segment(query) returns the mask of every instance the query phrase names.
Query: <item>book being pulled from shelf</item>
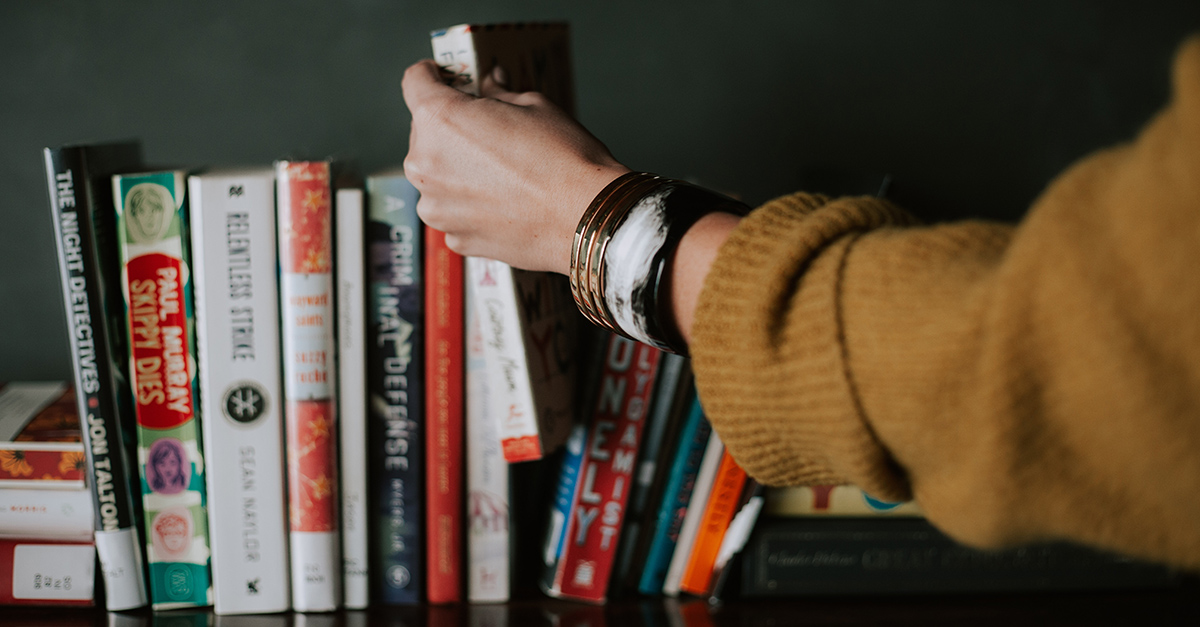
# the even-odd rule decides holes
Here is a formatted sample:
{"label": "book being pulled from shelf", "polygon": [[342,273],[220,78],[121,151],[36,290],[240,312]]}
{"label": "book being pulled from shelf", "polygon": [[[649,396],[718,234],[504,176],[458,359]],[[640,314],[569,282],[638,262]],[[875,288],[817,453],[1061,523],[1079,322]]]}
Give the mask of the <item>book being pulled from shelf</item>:
{"label": "book being pulled from shelf", "polygon": [[184,170],[169,170],[135,174],[113,175],[113,189],[127,326],[132,393],[137,420],[138,448],[151,601],[155,609],[204,606],[212,603],[204,462],[201,441],[196,364],[188,208]]}
{"label": "book being pulled from shelf", "polygon": [[[566,439],[577,416],[575,388],[579,316],[566,277],[557,274],[519,270],[498,261],[474,258],[467,260],[472,267],[470,288],[478,298],[494,403],[504,411],[497,417],[504,458],[510,462],[537,460],[557,449]],[[498,66],[507,71],[510,90],[537,91],[570,113],[574,107],[567,24],[563,23],[516,23],[488,25],[464,24],[434,32],[431,37],[435,60],[454,77],[452,84],[467,93],[479,95],[480,81]]]}
{"label": "book being pulled from shelf", "polygon": [[280,612],[290,608],[288,579],[279,575],[287,570],[287,513],[283,490],[284,480],[278,286],[276,258],[274,170],[266,168],[215,169],[191,175],[188,181],[191,200],[193,271],[200,378],[200,400],[204,411],[203,430],[215,610],[216,614]]}

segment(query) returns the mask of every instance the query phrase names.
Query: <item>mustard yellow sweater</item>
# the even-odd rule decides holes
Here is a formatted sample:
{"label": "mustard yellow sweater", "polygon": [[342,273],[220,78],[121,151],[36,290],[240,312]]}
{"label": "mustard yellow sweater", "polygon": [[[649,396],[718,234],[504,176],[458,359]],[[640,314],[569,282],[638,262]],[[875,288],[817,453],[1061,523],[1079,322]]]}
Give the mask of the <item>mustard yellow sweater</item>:
{"label": "mustard yellow sweater", "polygon": [[1175,61],[1172,100],[1132,142],[1089,156],[1058,177],[1016,226],[977,221],[918,227],[904,212],[881,200],[796,194],[768,202],[742,221],[720,252],[699,300],[691,347],[698,390],[709,418],[733,455],[751,475],[768,484],[854,483],[877,497],[896,500],[915,497],[930,521],[961,541],[987,547],[1051,538],[1066,538],[1192,569],[1200,568],[1200,36],[1185,43]]}

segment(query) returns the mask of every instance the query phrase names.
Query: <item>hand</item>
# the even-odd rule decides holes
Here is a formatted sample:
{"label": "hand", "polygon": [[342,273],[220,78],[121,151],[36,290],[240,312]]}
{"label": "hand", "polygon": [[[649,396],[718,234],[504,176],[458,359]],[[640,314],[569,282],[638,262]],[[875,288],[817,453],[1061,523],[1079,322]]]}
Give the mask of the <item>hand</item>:
{"label": "hand", "polygon": [[483,97],[470,96],[445,84],[436,63],[426,59],[407,68],[402,84],[405,101],[413,116],[409,152],[404,164],[407,177],[422,194],[416,210],[425,223],[446,233],[447,246],[461,254],[496,259],[523,269],[568,273],[572,241],[577,223],[590,202],[608,183],[629,170],[616,161],[600,141],[541,94],[508,92],[491,75],[481,84]]}

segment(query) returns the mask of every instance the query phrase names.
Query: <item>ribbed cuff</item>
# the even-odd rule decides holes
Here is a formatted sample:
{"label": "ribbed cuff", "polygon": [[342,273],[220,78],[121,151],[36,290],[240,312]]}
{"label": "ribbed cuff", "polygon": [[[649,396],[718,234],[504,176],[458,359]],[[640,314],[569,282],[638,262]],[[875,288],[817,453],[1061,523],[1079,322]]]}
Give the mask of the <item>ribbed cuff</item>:
{"label": "ribbed cuff", "polygon": [[889,500],[906,500],[911,494],[903,472],[876,439],[858,401],[844,350],[838,298],[844,257],[859,234],[884,225],[911,223],[911,217],[888,203],[870,198],[829,199],[807,194],[796,194],[773,200],[744,218],[723,246],[708,275],[696,309],[691,348],[697,387],[707,416],[733,456],[746,471],[763,483],[777,485],[854,483],[876,497]]}

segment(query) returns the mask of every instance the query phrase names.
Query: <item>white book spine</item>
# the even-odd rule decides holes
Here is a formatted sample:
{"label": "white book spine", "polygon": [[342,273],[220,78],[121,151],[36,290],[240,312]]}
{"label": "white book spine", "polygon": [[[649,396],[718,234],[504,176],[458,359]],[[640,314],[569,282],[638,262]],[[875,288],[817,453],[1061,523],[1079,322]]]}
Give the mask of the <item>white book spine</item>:
{"label": "white book spine", "polygon": [[[501,450],[494,413],[498,406],[493,399],[484,347],[484,338],[479,316],[478,297],[469,289],[466,294],[466,315],[468,327],[466,347],[466,422],[468,517],[468,600],[473,603],[506,602],[510,595],[510,485],[508,467]],[[469,281],[478,267],[469,257],[467,270]]]}
{"label": "white book spine", "polygon": [[367,608],[369,597],[367,505],[367,437],[365,280],[364,233],[364,195],[362,189],[347,188],[336,191],[336,261],[335,266],[338,306],[338,390],[340,455],[343,581],[344,605],[351,609]]}
{"label": "white book spine", "polygon": [[93,504],[91,494],[87,489],[72,490],[24,488],[0,488],[0,537],[39,538],[59,539],[77,541],[90,541],[93,534]]}
{"label": "white book spine", "polygon": [[674,597],[679,595],[683,576],[691,556],[693,545],[707,505],[715,478],[724,450],[723,443],[714,430],[709,438],[684,519],[664,583],[663,590],[664,594]]}
{"label": "white book spine", "polygon": [[278,285],[276,267],[274,173],[269,167],[255,170],[219,171],[190,176],[189,185],[193,204],[192,229],[201,406],[205,408],[203,429],[215,612],[219,614],[281,612],[290,608],[288,561],[279,350]]}

